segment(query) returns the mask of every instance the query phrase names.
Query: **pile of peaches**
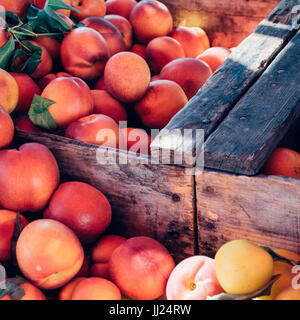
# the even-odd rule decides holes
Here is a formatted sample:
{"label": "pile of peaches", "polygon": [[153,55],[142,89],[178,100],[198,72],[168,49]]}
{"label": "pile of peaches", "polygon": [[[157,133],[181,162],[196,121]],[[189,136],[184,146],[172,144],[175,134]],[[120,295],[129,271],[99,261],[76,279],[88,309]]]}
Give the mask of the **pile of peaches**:
{"label": "pile of peaches", "polygon": [[[67,137],[89,143],[130,150],[135,139],[134,135],[129,139],[132,128],[143,127],[138,133],[141,153],[148,153],[151,140],[148,130],[163,128],[170,120],[197,92],[211,75],[225,61],[232,51],[222,47],[210,47],[210,42],[206,33],[201,28],[180,26],[174,29],[172,14],[163,3],[153,0],[143,0],[138,2],[134,0],[72,0],[64,1],[71,9],[52,10],[59,5],[60,0],[18,0],[13,2],[4,0],[0,0],[0,4],[26,21],[26,13],[29,5],[36,10],[51,10],[51,15],[68,30],[62,34],[59,39],[48,34],[37,34],[28,39],[27,45],[18,42],[16,50],[22,49],[24,53],[17,56],[0,74],[1,83],[0,104],[10,113],[14,111],[14,120],[17,128],[36,132],[43,130],[62,133]],[[30,51],[37,47],[41,50],[41,58],[34,71],[28,68]],[[0,33],[0,48],[6,45],[9,38],[16,35],[11,27],[11,32],[3,28]],[[119,121],[128,121],[130,127],[119,134]],[[107,133],[104,137],[100,134],[101,130]],[[21,70],[28,70],[27,74]]]}

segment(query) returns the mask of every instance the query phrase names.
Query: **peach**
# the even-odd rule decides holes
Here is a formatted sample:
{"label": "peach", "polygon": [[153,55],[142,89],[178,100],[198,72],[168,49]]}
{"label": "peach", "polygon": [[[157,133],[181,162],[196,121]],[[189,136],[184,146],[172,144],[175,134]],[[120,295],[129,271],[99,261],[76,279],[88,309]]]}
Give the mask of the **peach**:
{"label": "peach", "polygon": [[107,90],[105,83],[104,77],[101,77],[97,82],[94,88],[94,90]]}
{"label": "peach", "polygon": [[125,45],[125,49],[128,50],[132,47],[133,37],[133,30],[131,25],[129,21],[125,18],[121,16],[117,15],[106,15],[104,18],[114,25],[119,31],[121,34],[123,38]]}
{"label": "peach", "polygon": [[60,53],[62,65],[67,72],[85,80],[91,80],[103,75],[104,68],[108,59],[109,59],[110,55],[109,49],[106,42],[99,32],[98,32],[93,29],[85,27],[80,27],[71,31],[62,41]]}
{"label": "peach", "polygon": [[5,9],[5,11],[10,11],[18,15],[21,19],[25,19],[26,17],[27,11],[29,7],[32,0],[13,0],[15,1],[9,0],[1,0],[0,3]]}
{"label": "peach", "polygon": [[6,30],[1,27],[0,28],[0,48],[2,48],[7,42],[9,38],[9,34]]}
{"label": "peach", "polygon": [[121,300],[121,293],[119,289],[115,284],[108,280],[102,278],[93,277],[86,279],[79,282],[75,288],[72,296],[72,300]]}
{"label": "peach", "polygon": [[104,263],[109,262],[110,259],[115,249],[125,242],[127,239],[123,237],[116,235],[106,235],[99,240],[93,248],[92,250],[91,257],[93,262],[96,263]]}
{"label": "peach", "polygon": [[300,154],[293,150],[286,148],[277,148],[271,155],[265,164],[262,170],[264,174],[269,175],[274,175],[285,176],[289,177],[300,178]]}
{"label": "peach", "polygon": [[[33,3],[37,8],[42,9],[44,8],[46,1],[47,0],[33,0]],[[61,9],[56,11],[59,13],[61,13],[67,16],[70,16],[71,12],[70,10],[65,9]],[[63,0],[67,5],[71,5],[71,0]]]}
{"label": "peach", "polygon": [[0,68],[0,105],[9,113],[11,113],[16,107],[18,103],[19,97],[19,90],[18,85],[14,77],[4,70]]}
{"label": "peach", "polygon": [[90,276],[94,277],[98,277],[103,278],[108,280],[112,280],[110,279],[109,268],[109,263],[107,262],[105,263],[96,263],[91,266],[90,275]]}
{"label": "peach", "polygon": [[0,149],[2,149],[8,147],[11,143],[13,139],[14,135],[14,125],[13,121],[7,111],[1,106],[0,107]]}
{"label": "peach", "polygon": [[164,36],[162,37],[158,37],[150,41],[146,49],[146,60],[148,63],[152,72],[155,74],[159,74],[163,67],[170,62],[176,59],[182,58],[186,57],[184,51],[180,43],[176,40],[170,37]]}
{"label": "peach", "polygon": [[180,58],[182,59],[177,59],[167,64],[162,70],[160,74],[161,79],[174,81],[181,86],[185,93],[188,99],[191,99],[205,83],[210,76],[212,75],[212,71],[208,65],[204,62],[197,59],[189,58]]}
{"label": "peach", "polygon": [[67,182],[60,185],[52,197],[48,207],[44,213],[44,218],[57,220],[69,227],[83,243],[90,243],[94,241],[107,229],[110,224],[112,215],[111,207],[107,199],[102,192],[90,185],[80,182]]}
{"label": "peach", "polygon": [[159,80],[161,80],[160,75],[155,75],[151,77],[151,82]]}
{"label": "peach", "polygon": [[70,28],[70,30],[73,30],[75,28],[75,24],[74,23],[69,17],[69,16],[66,15],[59,12],[56,13],[60,16],[60,18],[64,20],[64,22],[66,22]]}
{"label": "peach", "polygon": [[[6,210],[0,210],[0,261],[1,263],[8,262],[11,258],[11,241],[13,234],[14,231],[17,214],[17,213],[12,211]],[[27,220],[21,215],[20,216],[20,220],[24,228],[28,223]]]}
{"label": "peach", "polygon": [[111,56],[119,52],[125,51],[126,50],[126,46],[122,35],[118,29],[111,23],[107,20],[103,18],[97,17],[90,17],[85,19],[80,22],[82,24],[86,27],[94,29],[96,31],[102,35],[109,49],[110,55]]}
{"label": "peach", "polygon": [[107,10],[107,14],[110,15],[110,14],[119,15],[124,17],[127,19],[129,19],[131,13],[133,8],[136,6],[137,2],[138,1],[132,0],[107,0],[106,2]]}
{"label": "peach", "polygon": [[85,254],[84,256],[84,260],[81,268],[77,274],[76,277],[88,277],[88,276],[90,272],[89,257],[88,258]]}
{"label": "peach", "polygon": [[18,115],[18,116],[14,118],[14,123],[16,128],[23,131],[33,132],[37,132],[35,133],[41,132],[40,131],[33,123],[30,119],[29,116],[25,115]]}
{"label": "peach", "polygon": [[0,300],[33,300],[47,300],[43,292],[29,282],[25,280],[17,278],[11,278],[6,280],[6,288],[7,286],[9,292],[5,295],[0,298]]}
{"label": "peach", "polygon": [[60,52],[60,42],[57,40],[48,36],[40,36],[35,38],[36,42],[37,42],[45,47],[50,54],[52,58],[52,59],[56,60],[59,58]]}
{"label": "peach", "polygon": [[208,296],[213,296],[224,292],[218,281],[216,276],[214,259],[204,256],[194,256],[181,261],[172,272],[168,280],[166,290],[166,295],[168,300],[206,300]]}
{"label": "peach", "polygon": [[[278,260],[277,262],[275,259],[274,264],[274,268],[273,275],[285,273],[290,273],[292,268],[292,267],[289,263]],[[290,260],[292,260],[296,263],[300,262],[300,255],[290,251],[281,249],[273,250],[276,251],[274,252],[281,256]]]}
{"label": "peach", "polygon": [[56,74],[50,73],[52,74],[48,74],[41,78],[38,82],[38,84],[41,90],[44,90],[47,85],[53,80],[60,77],[73,77],[73,76],[67,73],[63,72],[60,72]]}
{"label": "peach", "polygon": [[175,266],[174,260],[169,253],[166,248],[157,241],[148,237],[134,237],[121,244],[113,253],[109,263],[110,264],[109,268],[112,281],[118,286],[123,294],[131,299],[142,300],[153,300],[159,298],[165,292],[167,281],[171,273]]}
{"label": "peach", "polygon": [[32,222],[25,227],[19,236],[16,247],[16,254],[18,265],[22,273],[38,287],[44,289],[55,289],[61,287],[72,279],[78,272],[82,265],[84,257],[84,253],[81,245],[78,239],[73,232],[73,231],[63,224],[57,221],[49,219],[40,219]]}
{"label": "peach", "polygon": [[81,12],[72,11],[72,17],[74,17],[77,21],[90,17],[104,17],[104,16],[106,12],[106,4],[104,0],[71,0],[71,6],[77,9]]}
{"label": "peach", "polygon": [[29,111],[33,98],[35,94],[40,95],[41,91],[37,84],[33,81],[31,77],[26,74],[22,73],[15,73],[11,72],[10,74],[13,76],[16,81],[18,85],[19,91],[19,98],[18,103],[15,109],[15,111],[25,112],[26,113]]}
{"label": "peach", "polygon": [[92,115],[84,117],[72,123],[67,127],[66,131],[65,136],[69,138],[87,143],[106,147],[115,148],[119,148],[119,145],[122,145],[120,141],[119,132],[119,127],[117,123],[111,118],[105,115],[101,114],[92,114]]}
{"label": "peach", "polygon": [[150,82],[151,76],[150,70],[145,60],[139,56],[133,53],[129,52],[122,52],[113,56],[108,62],[105,68],[104,74],[105,84],[110,94],[118,100],[125,103],[133,103],[142,98],[146,91]]}
{"label": "peach", "polygon": [[120,121],[125,121],[127,120],[127,116],[126,109],[115,99],[106,91],[104,90],[91,90],[94,102],[94,108],[93,113],[96,114],[102,114],[107,116],[113,119],[118,125]]}
{"label": "peach", "polygon": [[140,154],[140,153],[148,155],[150,155],[151,152],[150,147],[151,141],[152,143],[151,138],[147,133],[145,130],[134,128],[123,128],[122,127],[121,132],[127,143],[126,147],[128,151]]}
{"label": "peach", "polygon": [[209,65],[212,70],[212,72],[215,72],[225,61],[229,56],[231,53],[230,49],[222,47],[213,47],[208,49],[201,54],[197,56],[197,60],[198,59],[205,62]]}
{"label": "peach", "polygon": [[48,148],[41,144],[37,143],[26,143],[19,147],[19,150],[13,149],[0,151],[0,203],[4,208],[15,211],[30,211],[34,212],[42,210],[46,205],[50,199],[59,182],[60,176],[57,163],[53,155]]}
{"label": "peach", "polygon": [[172,32],[171,37],[177,40],[182,46],[185,52],[186,57],[195,58],[206,50],[210,47],[210,43],[207,35],[204,30],[198,27],[193,27],[179,26]]}
{"label": "peach", "polygon": [[69,78],[65,77],[60,77],[50,82],[43,91],[41,96],[46,99],[56,102],[48,107],[48,110],[54,120],[56,124],[59,128],[66,128],[68,125],[77,120],[92,113],[93,107],[93,99],[89,88],[87,84],[82,80],[78,78],[74,77]]}
{"label": "peach", "polygon": [[167,7],[161,2],[153,0],[141,0],[132,10],[130,16],[130,21],[133,27],[135,35],[138,41],[145,44],[157,37],[164,36],[168,35],[172,30],[173,26],[173,19],[171,14]]}
{"label": "peach", "polygon": [[141,44],[134,44],[131,49],[130,52],[134,53],[138,55],[144,59],[146,59],[146,46],[145,46]]}
{"label": "peach", "polygon": [[144,125],[150,128],[157,128],[159,129],[165,127],[174,115],[185,106],[188,100],[182,88],[176,83],[172,81],[166,80],[159,80],[151,82],[144,96],[140,101],[135,104],[135,111],[140,117]]}
{"label": "peach", "polygon": [[74,279],[67,284],[60,290],[58,298],[59,300],[63,300],[67,301],[72,300],[72,296],[74,291],[76,287],[82,280],[86,279],[86,277],[75,277]]}

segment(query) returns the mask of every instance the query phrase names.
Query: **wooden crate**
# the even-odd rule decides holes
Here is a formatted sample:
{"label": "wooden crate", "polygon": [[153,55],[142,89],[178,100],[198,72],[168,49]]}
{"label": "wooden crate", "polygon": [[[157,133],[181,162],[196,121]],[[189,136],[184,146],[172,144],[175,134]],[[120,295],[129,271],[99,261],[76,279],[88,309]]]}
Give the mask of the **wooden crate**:
{"label": "wooden crate", "polygon": [[[300,0],[268,1],[228,0],[199,0],[195,1],[177,0],[161,1],[166,3],[173,13],[177,25],[200,26],[207,31],[214,45],[235,46],[242,42],[221,68],[217,70],[195,97],[182,109],[158,135],[151,146],[153,156],[157,161],[139,158],[122,150],[106,149],[47,133],[38,134],[18,131],[17,136],[22,141],[36,141],[47,145],[55,154],[64,175],[90,183],[104,192],[112,204],[114,231],[126,236],[149,235],[166,245],[177,261],[191,255],[200,253],[213,256],[222,243],[233,239],[244,238],[275,248],[284,248],[300,253],[300,180],[281,177],[266,177],[259,174],[261,167],[274,149],[286,135],[288,141],[297,130],[293,129],[293,124],[300,114],[300,52],[299,11]],[[205,144],[192,139],[183,145],[181,135],[185,129],[204,129]],[[166,164],[165,151],[171,152],[171,159],[185,158],[180,166],[175,162]],[[197,167],[197,155],[202,153],[204,146],[205,171]],[[96,157],[99,151],[105,152],[106,164],[100,164]],[[123,160],[127,159],[129,164],[120,164],[116,159]]]}

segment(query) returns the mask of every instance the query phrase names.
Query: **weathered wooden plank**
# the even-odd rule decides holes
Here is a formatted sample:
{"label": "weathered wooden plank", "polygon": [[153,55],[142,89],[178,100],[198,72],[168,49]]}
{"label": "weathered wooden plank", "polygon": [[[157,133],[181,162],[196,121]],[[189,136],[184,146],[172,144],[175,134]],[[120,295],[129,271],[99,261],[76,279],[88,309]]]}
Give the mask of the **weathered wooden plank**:
{"label": "weathered wooden plank", "polygon": [[[300,0],[284,0],[280,4],[256,29],[248,38],[243,41],[240,45],[220,68],[209,78],[207,82],[199,91],[179,113],[173,117],[169,124],[160,133],[153,142],[151,147],[152,155],[163,162],[162,151],[170,150],[174,158],[180,158],[184,152],[184,166],[195,166],[195,155],[201,150],[202,145],[193,140],[184,141],[181,136],[184,129],[204,129],[206,139],[215,129],[242,96],[253,84],[264,71],[276,56],[296,33],[299,27],[295,10],[295,6],[300,4]],[[173,134],[173,139],[172,146],[170,149],[170,133],[176,129],[180,129]]]}
{"label": "weathered wooden plank", "polygon": [[105,150],[94,145],[90,145],[58,136],[44,133],[38,134],[17,131],[17,140],[22,141],[33,141],[41,143],[50,148],[58,161],[62,173],[72,178],[89,183],[98,188],[108,197],[113,209],[113,230],[119,234],[128,237],[141,235],[154,237],[168,248],[177,261],[194,254],[195,247],[194,228],[195,209],[194,202],[194,180],[192,175],[186,175],[184,168],[171,167],[158,164],[143,163],[134,155],[128,155],[128,164],[125,152],[109,149],[105,154],[105,162],[99,151]]}
{"label": "weathered wooden plank", "polygon": [[260,78],[243,97],[214,132],[209,137],[204,145],[205,155],[205,167],[239,174],[254,175],[258,173],[267,159],[288,131],[300,114],[300,30],[295,37],[290,41]]}
{"label": "weathered wooden plank", "polygon": [[162,0],[170,9],[173,15],[175,25],[196,26],[203,28],[212,40],[212,45],[217,46],[233,47],[237,45],[255,29],[258,23],[262,20],[279,4],[280,0],[249,0],[222,0],[205,0],[191,1],[181,0],[177,1],[171,0]]}
{"label": "weathered wooden plank", "polygon": [[206,254],[213,256],[220,246],[226,242],[236,239],[247,239],[261,245],[289,250],[300,253],[300,179],[267,176],[252,177],[231,175],[219,172],[207,171],[203,171],[196,174],[196,185],[198,220],[198,236],[199,250],[201,254]]}

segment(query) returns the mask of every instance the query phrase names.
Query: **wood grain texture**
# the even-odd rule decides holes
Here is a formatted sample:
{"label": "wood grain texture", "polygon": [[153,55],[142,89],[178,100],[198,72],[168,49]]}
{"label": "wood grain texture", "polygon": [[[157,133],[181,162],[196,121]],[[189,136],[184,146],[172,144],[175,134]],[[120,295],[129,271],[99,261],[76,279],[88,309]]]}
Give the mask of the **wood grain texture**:
{"label": "wood grain texture", "polygon": [[300,114],[300,30],[280,53],[260,78],[250,89],[237,104],[215,131],[209,136],[204,146],[205,152],[205,167],[239,174],[252,175],[256,175],[264,164],[273,151],[291,127]]}
{"label": "wood grain texture", "polygon": [[222,173],[210,171],[205,171],[196,175],[197,210],[198,212],[198,241],[200,254],[206,254],[213,256],[223,243],[236,239],[247,239],[261,245],[268,246],[274,249],[285,249],[300,253],[300,179],[296,179],[270,176],[270,177],[261,176],[257,177],[238,176]]}
{"label": "wood grain texture", "polygon": [[[112,232],[129,237],[142,235],[155,238],[168,248],[177,261],[195,253],[194,221],[195,208],[194,203],[194,180],[192,175],[186,175],[186,171],[182,168],[164,166],[160,164],[143,163],[134,155],[128,155],[128,164],[120,164],[113,160],[117,159],[122,163],[126,162],[126,153],[113,149],[108,149],[105,153],[105,162],[99,151],[105,149],[90,145],[58,136],[44,133],[39,134],[17,131],[17,139],[24,142],[33,141],[46,145],[54,154],[59,164],[62,174],[70,177],[74,180],[84,181],[94,186],[103,192],[108,198],[112,206],[113,212]],[[96,158],[101,156],[102,164]]]}
{"label": "wood grain texture", "polygon": [[[266,69],[276,56],[296,33],[300,25],[296,25],[297,17],[292,13],[294,6],[299,4],[300,0],[287,0],[281,2],[279,6],[263,21],[249,37],[245,39],[220,68],[209,78],[207,82],[179,113],[172,118],[168,125],[164,128],[153,142],[151,147],[152,155],[163,162],[162,151],[169,149],[174,158],[179,158],[186,152],[184,166],[195,166],[195,157],[202,147],[194,141],[189,141],[184,145],[181,138],[182,132],[186,129],[203,129],[205,138],[211,134],[248,89],[253,85],[258,78]],[[173,135],[172,149],[168,148],[170,132],[179,131]]]}
{"label": "wood grain texture", "polygon": [[171,0],[163,0],[173,14],[175,25],[194,26],[203,28],[208,34],[210,38],[213,46],[224,46],[230,48],[236,46],[254,30],[258,23],[262,20],[279,4],[280,0],[262,0],[264,1],[254,0],[249,1],[247,0],[226,0],[222,1],[218,0],[205,0],[191,1],[181,0],[177,1]]}

